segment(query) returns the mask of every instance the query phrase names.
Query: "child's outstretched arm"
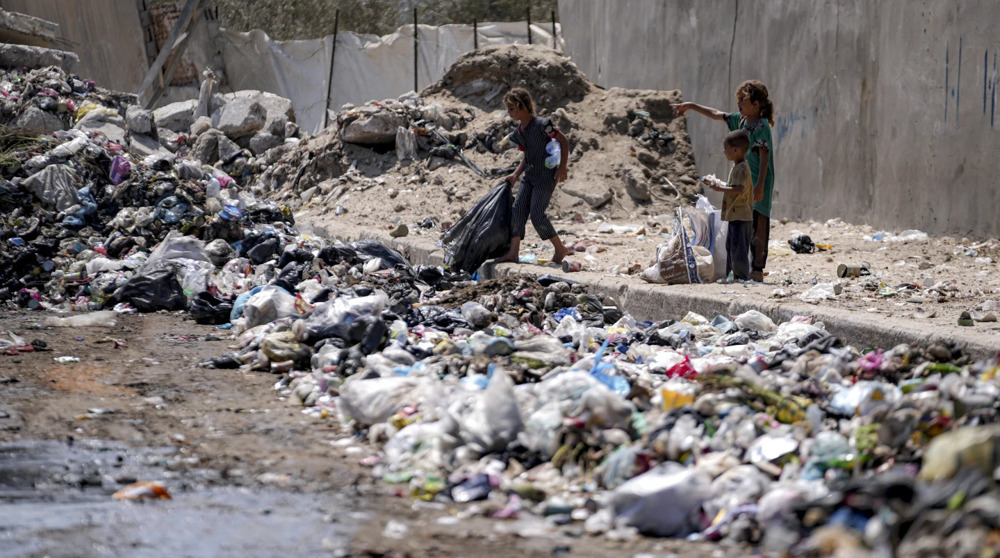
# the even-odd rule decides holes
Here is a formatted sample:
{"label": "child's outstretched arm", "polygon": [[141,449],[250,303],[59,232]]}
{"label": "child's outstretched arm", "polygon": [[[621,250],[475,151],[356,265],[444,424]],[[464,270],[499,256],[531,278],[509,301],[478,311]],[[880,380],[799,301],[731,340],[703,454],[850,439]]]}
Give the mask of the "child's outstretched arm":
{"label": "child's outstretched arm", "polygon": [[689,110],[693,110],[696,112],[715,120],[723,120],[725,116],[725,113],[717,109],[690,102],[686,102],[678,104],[671,104],[671,106],[679,116],[684,114]]}
{"label": "child's outstretched arm", "polygon": [[568,140],[564,134],[560,131],[556,129],[555,139],[560,143],[560,163],[555,176],[556,182],[560,183],[566,180],[568,176],[568,159],[569,147]]}

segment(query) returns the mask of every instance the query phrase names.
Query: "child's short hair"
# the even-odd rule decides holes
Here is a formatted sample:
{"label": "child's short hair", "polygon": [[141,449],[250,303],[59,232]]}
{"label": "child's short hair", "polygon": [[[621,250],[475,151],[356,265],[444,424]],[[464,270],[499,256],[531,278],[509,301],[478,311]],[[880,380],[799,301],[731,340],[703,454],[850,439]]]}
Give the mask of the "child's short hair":
{"label": "child's short hair", "polygon": [[530,93],[525,88],[519,87],[515,87],[506,94],[503,100],[505,105],[512,105],[527,110],[530,114],[535,115],[535,109],[534,104]]}
{"label": "child's short hair", "polygon": [[745,152],[749,150],[750,144],[749,136],[745,130],[739,129],[741,130],[735,130],[726,135],[724,139],[724,145],[731,146],[735,146]]}

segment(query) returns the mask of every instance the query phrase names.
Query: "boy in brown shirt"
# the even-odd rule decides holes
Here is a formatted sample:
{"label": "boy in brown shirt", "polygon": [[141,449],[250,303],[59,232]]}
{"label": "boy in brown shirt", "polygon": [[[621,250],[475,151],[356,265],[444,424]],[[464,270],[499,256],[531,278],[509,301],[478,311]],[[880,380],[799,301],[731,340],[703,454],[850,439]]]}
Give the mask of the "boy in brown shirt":
{"label": "boy in brown shirt", "polygon": [[722,219],[728,222],[728,228],[726,245],[727,253],[726,273],[728,278],[730,272],[734,280],[747,281],[751,278],[749,252],[752,233],[753,205],[753,186],[750,168],[745,159],[750,144],[748,134],[743,130],[736,130],[728,134],[724,139],[723,145],[726,159],[735,163],[729,174],[728,183],[722,183],[717,180],[704,180],[712,190],[723,192]]}

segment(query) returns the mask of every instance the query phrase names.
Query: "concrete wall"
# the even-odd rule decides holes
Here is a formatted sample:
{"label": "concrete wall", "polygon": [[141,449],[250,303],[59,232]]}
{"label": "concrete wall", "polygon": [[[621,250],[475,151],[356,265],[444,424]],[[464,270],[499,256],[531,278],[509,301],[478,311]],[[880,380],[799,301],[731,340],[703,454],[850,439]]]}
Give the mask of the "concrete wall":
{"label": "concrete wall", "polygon": [[135,0],[0,0],[0,6],[5,10],[18,12],[48,20],[59,25],[58,41],[55,47],[74,52],[80,57],[79,75],[87,79],[93,79],[99,86],[118,91],[134,92],[140,84],[149,65],[146,60],[144,41]]}
{"label": "concrete wall", "polygon": [[[994,193],[999,185],[993,157],[1000,147],[1000,107],[996,103],[1000,40],[995,31],[1000,21],[1000,6],[993,0],[835,0],[804,2],[797,0],[669,0],[559,0],[567,52],[592,81],[605,86],[681,90],[687,99],[728,111],[735,110],[734,89],[744,79],[760,79],[768,86],[777,111],[774,129],[776,165],[774,217],[825,220],[833,217],[892,230],[917,228],[928,232],[1000,236],[1000,197]],[[721,123],[693,114],[688,126],[700,173],[722,173],[727,166],[719,146],[725,130]]]}

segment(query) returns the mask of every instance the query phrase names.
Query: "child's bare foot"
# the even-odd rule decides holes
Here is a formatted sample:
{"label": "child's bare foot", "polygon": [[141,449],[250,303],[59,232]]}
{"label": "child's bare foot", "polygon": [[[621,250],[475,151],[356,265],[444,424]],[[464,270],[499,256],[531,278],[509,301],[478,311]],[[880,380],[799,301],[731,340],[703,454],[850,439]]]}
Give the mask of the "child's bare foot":
{"label": "child's bare foot", "polygon": [[556,250],[551,261],[556,264],[560,264],[566,256],[570,254],[570,250],[566,248],[561,249],[563,250]]}
{"label": "child's bare foot", "polygon": [[519,261],[518,255],[516,254],[507,253],[500,257],[495,259],[493,263],[515,263]]}

